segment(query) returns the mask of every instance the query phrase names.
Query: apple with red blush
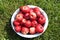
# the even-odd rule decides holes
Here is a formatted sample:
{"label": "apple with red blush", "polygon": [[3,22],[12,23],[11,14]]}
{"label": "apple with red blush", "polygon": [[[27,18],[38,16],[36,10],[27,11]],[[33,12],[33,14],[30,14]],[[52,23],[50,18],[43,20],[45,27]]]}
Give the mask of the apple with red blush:
{"label": "apple with red blush", "polygon": [[33,9],[37,16],[38,16],[39,18],[41,13],[39,8],[37,7],[36,7]]}
{"label": "apple with red blush", "polygon": [[27,20],[25,24],[26,27],[31,27],[31,21]]}
{"label": "apple with red blush", "polygon": [[35,27],[30,27],[30,32],[28,33],[33,34],[37,33],[34,31],[36,30]]}
{"label": "apple with red blush", "polygon": [[25,19],[29,19],[30,17],[29,18],[29,13],[26,13],[24,16]]}
{"label": "apple with red blush", "polygon": [[35,12],[30,12],[30,19],[32,20],[36,20],[37,15],[36,14]]}
{"label": "apple with red blush", "polygon": [[24,14],[20,13],[16,15],[16,19],[19,21],[21,21],[23,19],[23,15]]}
{"label": "apple with red blush", "polygon": [[29,28],[25,27],[22,27],[21,30],[21,32],[25,35],[29,33]]}
{"label": "apple with red blush", "polygon": [[15,26],[15,30],[16,32],[20,32],[21,30],[21,26]]}
{"label": "apple with red blush", "polygon": [[34,27],[38,24],[36,20],[33,20],[31,23],[32,26]]}
{"label": "apple with red blush", "polygon": [[41,18],[41,16],[38,20],[39,23],[43,25],[44,24],[46,20],[45,17]]}
{"label": "apple with red blush", "polygon": [[16,20],[15,19],[13,23],[15,27],[16,26],[20,25],[20,22]]}
{"label": "apple with red blush", "polygon": [[36,32],[38,33],[42,33],[44,29],[44,27],[40,24],[39,23],[36,27]]}
{"label": "apple with red blush", "polygon": [[26,13],[30,12],[30,8],[27,6],[21,6],[20,9],[22,12]]}
{"label": "apple with red blush", "polygon": [[22,19],[22,22],[23,24],[26,23],[26,19]]}

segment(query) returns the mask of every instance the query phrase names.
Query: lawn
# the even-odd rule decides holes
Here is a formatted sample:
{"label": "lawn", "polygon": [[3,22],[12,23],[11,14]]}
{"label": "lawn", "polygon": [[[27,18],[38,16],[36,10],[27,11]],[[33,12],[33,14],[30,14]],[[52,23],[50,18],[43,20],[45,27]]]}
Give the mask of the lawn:
{"label": "lawn", "polygon": [[[60,40],[60,0],[0,0],[0,40]],[[10,20],[13,13],[19,6],[23,6],[24,5],[35,5],[40,7],[47,13],[49,20],[49,24],[47,29],[44,34],[38,37],[31,39],[23,38],[17,35],[12,29],[10,24]]]}

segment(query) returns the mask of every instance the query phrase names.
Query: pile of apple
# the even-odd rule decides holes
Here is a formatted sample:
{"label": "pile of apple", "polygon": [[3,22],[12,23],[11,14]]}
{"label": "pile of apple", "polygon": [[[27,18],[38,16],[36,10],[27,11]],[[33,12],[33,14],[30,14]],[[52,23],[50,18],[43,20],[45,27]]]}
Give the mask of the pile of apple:
{"label": "pile of apple", "polygon": [[15,19],[13,23],[14,24],[14,28],[16,32],[19,32],[26,35],[27,34],[31,34],[42,33],[44,30],[44,26],[46,19],[43,15],[38,7],[32,8],[31,8],[27,6],[22,6],[18,9],[20,9],[19,13],[15,16]]}

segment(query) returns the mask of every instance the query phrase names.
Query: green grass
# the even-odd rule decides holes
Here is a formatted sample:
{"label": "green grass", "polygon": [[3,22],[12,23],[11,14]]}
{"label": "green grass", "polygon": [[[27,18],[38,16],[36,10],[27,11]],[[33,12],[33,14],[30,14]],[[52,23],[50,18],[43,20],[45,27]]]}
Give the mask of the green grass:
{"label": "green grass", "polygon": [[[60,40],[60,0],[0,0],[0,40]],[[19,6],[23,6],[24,5],[35,5],[40,7],[47,13],[49,20],[49,24],[47,29],[44,34],[38,37],[31,39],[23,38],[17,35],[12,29],[10,24],[10,20],[13,13]]]}

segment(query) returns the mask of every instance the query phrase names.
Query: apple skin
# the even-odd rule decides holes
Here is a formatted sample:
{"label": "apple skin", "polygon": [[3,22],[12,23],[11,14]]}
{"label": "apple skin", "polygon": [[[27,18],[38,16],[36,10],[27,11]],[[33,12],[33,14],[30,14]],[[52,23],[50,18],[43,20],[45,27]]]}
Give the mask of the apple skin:
{"label": "apple skin", "polygon": [[15,29],[16,32],[20,32],[21,30],[21,26],[16,26]]}
{"label": "apple skin", "polygon": [[30,19],[29,14],[30,13],[26,13],[24,16],[25,19]]}
{"label": "apple skin", "polygon": [[30,12],[30,8],[27,6],[21,6],[20,8],[22,12],[26,13]]}
{"label": "apple skin", "polygon": [[22,27],[21,32],[25,35],[29,33],[29,28],[26,27]]}
{"label": "apple skin", "polygon": [[39,17],[42,18],[44,18],[43,14],[41,13]]}
{"label": "apple skin", "polygon": [[33,9],[37,16],[38,16],[39,18],[41,13],[39,8],[37,7],[36,7]]}
{"label": "apple skin", "polygon": [[32,10],[36,11],[40,11],[39,7],[36,7]]}
{"label": "apple skin", "polygon": [[38,20],[39,23],[43,25],[44,24],[46,20],[45,17],[41,18],[41,16]]}
{"label": "apple skin", "polygon": [[31,23],[32,26],[35,27],[36,27],[37,23],[38,24],[36,20],[33,20]]}
{"label": "apple skin", "polygon": [[22,22],[21,23],[25,24],[26,23],[26,19],[22,19]]}
{"label": "apple skin", "polygon": [[30,33],[31,34],[35,34],[35,27],[31,27],[30,30],[29,34]]}
{"label": "apple skin", "polygon": [[40,24],[39,23],[36,27],[36,32],[38,33],[42,33],[44,29],[44,27]]}
{"label": "apple skin", "polygon": [[30,12],[30,18],[31,20],[35,20],[37,16],[35,12]]}
{"label": "apple skin", "polygon": [[13,23],[15,27],[16,26],[20,25],[20,22],[16,20],[15,19]]}
{"label": "apple skin", "polygon": [[38,18],[39,17],[40,17],[41,14],[40,11],[35,11],[35,12]]}
{"label": "apple skin", "polygon": [[30,8],[30,12],[34,12],[33,8]]}
{"label": "apple skin", "polygon": [[21,21],[23,19],[23,15],[24,14],[20,13],[16,15],[16,20]]}
{"label": "apple skin", "polygon": [[31,27],[31,21],[27,20],[25,24],[26,27]]}

